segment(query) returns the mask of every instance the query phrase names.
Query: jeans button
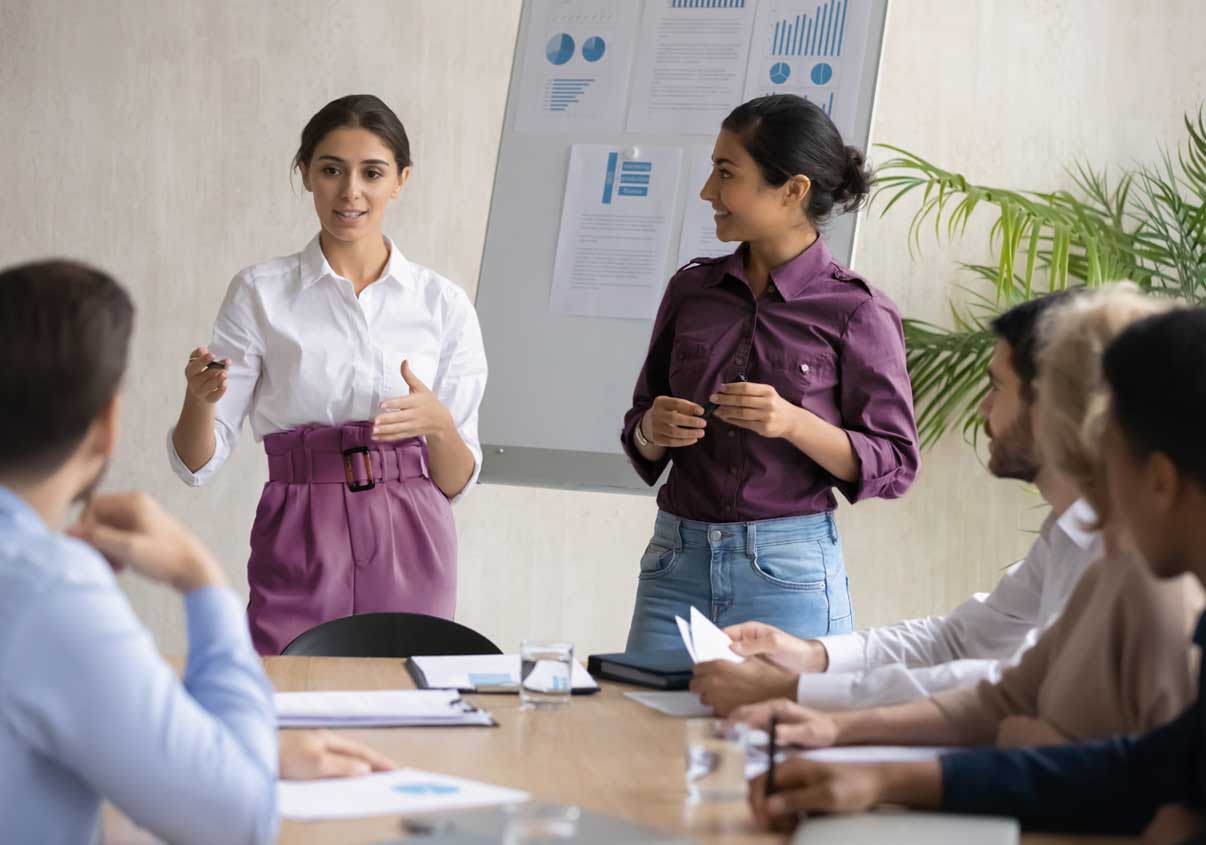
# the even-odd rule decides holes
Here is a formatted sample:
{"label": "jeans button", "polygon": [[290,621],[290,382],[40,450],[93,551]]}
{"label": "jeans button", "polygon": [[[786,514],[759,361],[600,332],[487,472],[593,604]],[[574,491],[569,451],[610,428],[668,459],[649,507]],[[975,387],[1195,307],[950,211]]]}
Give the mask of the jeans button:
{"label": "jeans button", "polygon": [[722,536],[722,532],[718,529],[713,529],[709,534],[709,539],[713,542],[718,542]]}

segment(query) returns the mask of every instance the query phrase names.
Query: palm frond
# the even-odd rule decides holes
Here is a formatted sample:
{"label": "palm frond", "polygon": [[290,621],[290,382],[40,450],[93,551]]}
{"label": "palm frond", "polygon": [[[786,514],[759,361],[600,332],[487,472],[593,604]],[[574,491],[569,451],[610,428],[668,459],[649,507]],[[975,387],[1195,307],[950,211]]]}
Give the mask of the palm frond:
{"label": "palm frond", "polygon": [[995,315],[1019,302],[1075,284],[1092,286],[1127,278],[1154,294],[1175,295],[1196,303],[1206,300],[1206,112],[1200,108],[1195,119],[1184,116],[1188,140],[1174,155],[1165,151],[1155,163],[1123,171],[1115,177],[1082,161],[1066,169],[1074,190],[1015,190],[975,184],[959,173],[939,167],[913,152],[886,143],[879,146],[895,154],[877,170],[873,204],[883,198],[881,217],[907,197],[919,198],[905,238],[911,255],[920,253],[924,233],[932,229],[935,240],[963,238],[974,212],[984,207],[996,212],[987,237],[992,262],[959,265],[975,285],[961,285],[962,305],[950,304],[951,329],[909,318],[904,321],[908,364],[913,384],[921,444],[929,447],[954,427],[974,438],[978,422],[975,409],[987,391],[986,368],[995,340],[988,324]]}

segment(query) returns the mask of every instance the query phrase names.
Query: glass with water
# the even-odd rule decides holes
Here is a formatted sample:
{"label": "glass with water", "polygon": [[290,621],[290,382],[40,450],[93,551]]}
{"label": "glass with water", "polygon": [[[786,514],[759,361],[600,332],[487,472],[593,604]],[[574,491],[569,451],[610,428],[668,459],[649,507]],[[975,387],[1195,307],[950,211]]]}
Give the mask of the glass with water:
{"label": "glass with water", "polygon": [[523,709],[538,709],[559,707],[569,703],[572,690],[572,669],[574,657],[573,643],[557,641],[525,641],[521,642],[520,657],[520,696]]}
{"label": "glass with water", "polygon": [[689,803],[738,800],[745,798],[747,789],[745,773],[748,739],[748,726],[742,723],[733,723],[717,718],[695,718],[686,721],[686,760],[685,779]]}

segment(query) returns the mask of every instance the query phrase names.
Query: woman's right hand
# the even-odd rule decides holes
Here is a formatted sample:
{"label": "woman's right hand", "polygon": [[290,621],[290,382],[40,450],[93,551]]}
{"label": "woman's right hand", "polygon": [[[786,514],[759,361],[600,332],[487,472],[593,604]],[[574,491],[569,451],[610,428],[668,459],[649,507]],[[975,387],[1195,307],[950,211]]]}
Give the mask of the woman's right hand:
{"label": "woman's right hand", "polygon": [[[211,404],[215,403],[225,394],[227,386],[227,368],[209,368],[208,364],[218,359],[203,345],[193,350],[189,357],[185,370],[188,397],[198,401]],[[232,363],[230,359],[220,359],[228,368]]]}
{"label": "woman's right hand", "polygon": [[693,445],[704,437],[707,421],[703,418],[704,408],[687,400],[669,396],[658,396],[639,423],[643,435],[656,446],[669,448]]}

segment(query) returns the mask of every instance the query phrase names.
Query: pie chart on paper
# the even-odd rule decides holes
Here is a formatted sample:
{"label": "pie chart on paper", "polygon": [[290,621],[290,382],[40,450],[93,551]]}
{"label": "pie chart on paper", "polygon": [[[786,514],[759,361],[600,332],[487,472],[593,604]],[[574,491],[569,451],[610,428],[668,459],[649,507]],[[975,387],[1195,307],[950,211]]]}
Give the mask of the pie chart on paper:
{"label": "pie chart on paper", "polygon": [[582,55],[585,60],[589,62],[595,62],[600,60],[605,54],[606,46],[604,39],[598,36],[592,36],[584,41],[582,47]]}
{"label": "pie chart on paper", "polygon": [[573,39],[568,33],[560,33],[552,36],[546,44],[546,56],[549,62],[555,65],[563,65],[571,59],[574,53],[575,44]]}
{"label": "pie chart on paper", "polygon": [[784,62],[776,62],[770,69],[769,75],[772,82],[776,84],[783,84],[790,78],[791,72],[790,66]]}

